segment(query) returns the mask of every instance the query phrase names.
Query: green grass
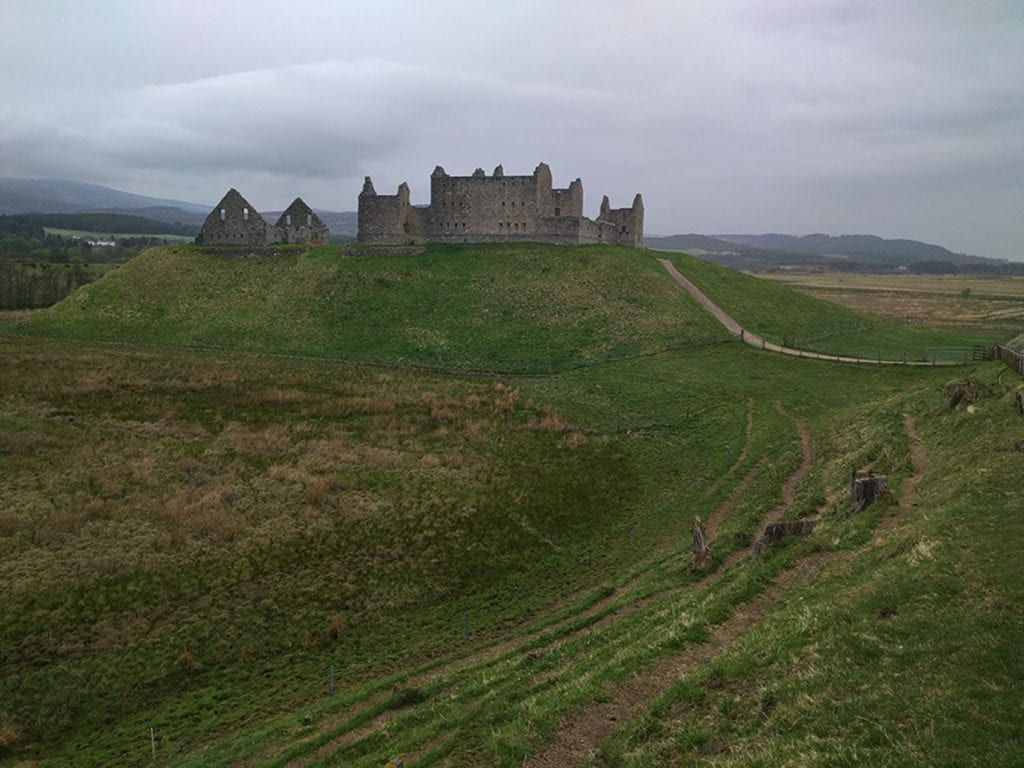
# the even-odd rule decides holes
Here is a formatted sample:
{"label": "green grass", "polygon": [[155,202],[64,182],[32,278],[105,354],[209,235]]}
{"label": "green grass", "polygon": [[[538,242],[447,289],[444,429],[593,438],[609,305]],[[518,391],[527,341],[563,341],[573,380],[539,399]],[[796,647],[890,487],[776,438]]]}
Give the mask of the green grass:
{"label": "green grass", "polygon": [[806,295],[775,282],[739,273],[721,266],[680,254],[662,254],[739,323],[769,341],[812,351],[863,357],[868,359],[909,360],[932,360],[954,362],[970,361],[971,348],[975,345],[989,345],[996,340],[987,335],[935,329],[862,313]]}
{"label": "green grass", "polygon": [[[0,336],[0,601],[9,620],[0,623],[0,765],[40,759],[43,765],[150,765],[149,728],[156,728],[158,763],[183,766],[308,765],[378,766],[404,752],[418,765],[519,765],[553,736],[560,717],[616,695],[618,685],[711,639],[717,628],[773,590],[775,579],[806,557],[828,557],[815,579],[793,586],[764,621],[629,721],[602,748],[604,765],[914,763],[927,754],[938,764],[996,764],[1020,745],[1013,701],[1019,692],[1020,566],[1013,393],[997,363],[976,371],[988,396],[968,411],[944,411],[944,387],[957,372],[830,364],[765,354],[736,343],[700,344],[713,327],[648,254],[615,249],[530,248],[433,249],[424,259],[348,259],[332,247],[270,259],[226,259],[191,249],[156,248],[74,297]],[[815,459],[786,517],[822,512],[815,535],[739,561],[712,584],[687,570],[692,517],[721,514],[715,564],[749,544],[801,458],[795,419],[808,425]],[[890,477],[897,497],[910,470],[903,412],[914,414],[932,462],[912,517],[890,500],[855,518],[846,516],[845,485],[851,467],[869,466]],[[417,349],[412,331],[434,320],[448,346]],[[512,371],[494,376],[397,368],[395,363]],[[751,291],[749,305],[769,315],[778,299]],[[898,525],[880,537],[873,528],[895,514]],[[338,691],[326,692],[332,663]]]}
{"label": "green grass", "polygon": [[[998,386],[970,412],[943,413],[937,392],[925,389],[906,403],[921,424],[931,466],[914,508],[886,511],[901,518],[898,528],[870,540],[827,569],[718,661],[668,690],[643,717],[620,731],[605,750],[610,765],[641,766],[697,761],[709,765],[1017,765],[1024,742],[1024,731],[1016,714],[1024,671],[1017,638],[1024,623],[1024,569],[1013,551],[1024,532],[1015,511],[1022,497],[1012,469],[1017,460],[1008,445],[1018,431],[1010,391]],[[984,378],[998,380],[1001,370],[989,365]],[[653,720],[660,726],[654,731],[641,726]],[[972,460],[964,465],[965,448]]]}
{"label": "green grass", "polygon": [[622,358],[723,339],[727,335],[697,307],[681,302],[677,287],[665,280],[659,266],[643,252],[624,248],[554,249],[550,246],[498,247],[468,246],[430,247],[422,258],[348,259],[339,247],[327,246],[307,251],[295,247],[274,258],[233,259],[196,248],[154,248],[127,264],[115,275],[75,294],[70,300],[33,319],[27,330],[34,333],[71,335],[82,338],[233,348],[265,352],[339,357],[422,366],[545,373],[602,360]]}

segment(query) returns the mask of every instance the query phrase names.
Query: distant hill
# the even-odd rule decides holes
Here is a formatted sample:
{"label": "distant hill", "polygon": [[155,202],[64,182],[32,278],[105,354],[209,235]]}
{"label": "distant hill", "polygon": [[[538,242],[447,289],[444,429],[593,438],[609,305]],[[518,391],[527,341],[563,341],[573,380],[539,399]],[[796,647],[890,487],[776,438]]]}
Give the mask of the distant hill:
{"label": "distant hill", "polygon": [[645,246],[655,249],[690,252],[708,260],[735,268],[751,271],[763,271],[790,266],[812,266],[842,271],[894,271],[901,268],[927,272],[1000,272],[1012,268],[1008,261],[952,252],[940,246],[907,239],[887,239],[872,235],[850,235],[832,236],[824,234],[797,236],[782,234],[742,234],[708,235],[687,234],[662,237],[645,237]]}
{"label": "distant hill", "polygon": [[0,233],[23,233],[33,236],[42,237],[41,231],[46,228],[51,228],[103,233],[116,233],[122,235],[173,235],[193,238],[200,231],[196,224],[170,223],[142,216],[119,213],[98,212],[96,213],[37,213],[9,215],[5,214],[0,215]]}
{"label": "distant hill", "polygon": [[64,180],[51,180],[0,178],[0,213],[12,214],[29,213],[129,212],[142,215],[156,220],[186,223],[195,223],[194,215],[208,213],[209,206],[189,202],[138,195],[98,185]]}
{"label": "distant hill", "polygon": [[717,239],[758,248],[830,256],[843,256],[872,260],[893,259],[908,264],[921,261],[949,261],[956,264],[982,263],[995,261],[1001,263],[1005,260],[989,259],[968,254],[954,253],[943,247],[908,239],[887,239],[872,235],[847,235],[833,236],[818,233],[799,237],[785,234],[742,235],[713,235]]}
{"label": "distant hill", "polygon": [[[48,180],[0,178],[0,214],[46,213],[89,213],[126,214],[164,223],[201,226],[214,205],[137,195],[98,185],[64,180]],[[331,231],[332,235],[342,239],[354,238],[357,232],[357,213],[353,211],[344,212],[314,209]],[[260,212],[271,224],[281,215],[281,211]]]}

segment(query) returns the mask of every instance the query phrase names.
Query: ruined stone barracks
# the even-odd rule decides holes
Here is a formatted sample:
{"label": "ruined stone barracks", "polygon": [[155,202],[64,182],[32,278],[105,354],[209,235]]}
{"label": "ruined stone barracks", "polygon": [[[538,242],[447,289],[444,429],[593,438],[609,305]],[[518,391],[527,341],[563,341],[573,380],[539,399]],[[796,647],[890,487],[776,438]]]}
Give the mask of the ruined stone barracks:
{"label": "ruined stone barracks", "polygon": [[597,220],[583,216],[583,186],[578,178],[565,189],[553,189],[550,168],[542,162],[530,176],[506,176],[500,164],[489,177],[479,168],[470,176],[449,176],[440,165],[432,172],[430,205],[425,207],[410,205],[409,185],[403,181],[395,195],[377,195],[370,177],[366,176],[358,205],[358,242],[367,245],[413,245],[429,242],[459,243],[474,242],[537,242],[563,245],[610,244],[643,247],[643,202],[640,194],[636,195],[630,208],[611,209],[607,195],[603,198]]}
{"label": "ruined stone barracks", "polygon": [[232,187],[207,217],[195,242],[210,245],[236,245],[259,246],[282,243],[320,244],[329,242],[329,230],[323,222],[301,198],[296,198],[281,215],[275,225],[269,225],[250,203],[236,190]]}

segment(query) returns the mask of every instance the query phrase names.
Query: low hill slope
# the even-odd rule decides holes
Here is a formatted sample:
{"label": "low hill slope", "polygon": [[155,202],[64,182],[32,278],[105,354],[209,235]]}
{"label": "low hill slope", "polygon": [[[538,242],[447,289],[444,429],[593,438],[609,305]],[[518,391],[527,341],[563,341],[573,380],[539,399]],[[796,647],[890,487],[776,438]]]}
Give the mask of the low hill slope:
{"label": "low hill slope", "polygon": [[294,249],[263,258],[230,258],[194,247],[161,247],[150,250],[112,274],[31,320],[27,332],[95,339],[232,348],[452,368],[545,372],[603,360],[621,358],[725,339],[726,333],[694,303],[685,300],[649,253],[623,248],[563,248],[527,245],[510,249],[499,246],[433,246],[417,258],[350,258],[339,248]]}
{"label": "low hill slope", "polygon": [[866,314],[790,290],[780,290],[778,284],[702,260],[679,254],[665,254],[684,274],[740,324],[769,341],[810,351],[860,356],[868,358],[957,361],[969,354],[973,346],[993,343],[993,339],[985,336],[933,329]]}
{"label": "low hill slope", "polygon": [[[233,258],[220,251],[183,245],[155,248],[32,319],[23,331],[32,334],[320,356],[450,369],[543,373],[725,340],[729,335],[679,289],[648,251],[603,246],[570,248],[541,245],[434,245],[416,258],[377,257],[357,258],[337,246],[281,248],[276,256]],[[744,326],[770,340],[819,351],[898,359],[932,358],[941,349],[957,360],[988,339],[920,328],[859,313],[683,254],[672,254],[675,264]]]}

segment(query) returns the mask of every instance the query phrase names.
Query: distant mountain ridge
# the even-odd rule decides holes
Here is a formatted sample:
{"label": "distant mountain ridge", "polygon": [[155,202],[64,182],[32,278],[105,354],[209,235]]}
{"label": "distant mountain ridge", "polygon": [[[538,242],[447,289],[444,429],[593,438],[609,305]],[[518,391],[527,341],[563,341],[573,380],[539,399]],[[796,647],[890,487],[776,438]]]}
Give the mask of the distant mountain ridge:
{"label": "distant mountain ridge", "polygon": [[1000,261],[962,253],[954,253],[943,247],[909,239],[887,239],[872,235],[845,235],[833,236],[819,233],[802,236],[771,233],[759,235],[712,235],[712,237],[729,242],[751,246],[757,248],[830,256],[834,255],[854,257],[875,258],[882,256],[908,260],[912,263],[925,260],[946,260],[959,264],[975,262]]}
{"label": "distant mountain ridge", "polygon": [[[138,195],[98,185],[65,180],[6,178],[0,177],[0,214],[51,213],[99,213],[128,214],[166,223],[201,226],[214,205]],[[334,235],[355,237],[357,229],[357,213],[314,209]],[[273,223],[282,212],[261,212],[264,217]]]}
{"label": "distant mountain ridge", "polygon": [[[887,239],[872,235],[841,235],[813,234],[802,236],[771,233],[767,234],[744,234],[647,236],[644,241],[648,248],[691,252],[733,268],[758,271],[785,266],[817,266],[833,269],[892,270],[926,264],[966,267],[976,271],[995,271],[1007,261],[952,252],[940,246],[907,239]],[[0,178],[0,214],[49,213],[99,213],[128,214],[170,224],[201,225],[213,206],[191,202],[138,195],[98,185],[74,181]],[[358,217],[356,211],[334,211],[314,209],[338,240],[355,239],[358,227]],[[272,223],[281,215],[281,211],[266,211],[261,214]]]}
{"label": "distant mountain ridge", "polygon": [[98,185],[64,180],[0,178],[0,213],[60,213],[137,211],[146,208],[152,218],[151,210],[175,209],[194,214],[207,213],[210,207],[195,203],[138,195]]}
{"label": "distant mountain ridge", "polygon": [[708,235],[684,234],[661,237],[645,237],[645,244],[648,248],[689,252],[711,261],[735,268],[751,271],[761,271],[790,266],[818,267],[845,271],[892,271],[903,268],[925,271],[997,271],[1010,264],[1006,261],[953,252],[940,246],[907,239],[887,239],[872,235],[846,235],[834,236],[819,234],[800,236],[773,233],[760,235],[744,234]]}

